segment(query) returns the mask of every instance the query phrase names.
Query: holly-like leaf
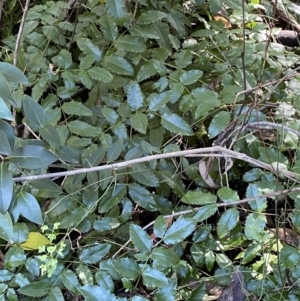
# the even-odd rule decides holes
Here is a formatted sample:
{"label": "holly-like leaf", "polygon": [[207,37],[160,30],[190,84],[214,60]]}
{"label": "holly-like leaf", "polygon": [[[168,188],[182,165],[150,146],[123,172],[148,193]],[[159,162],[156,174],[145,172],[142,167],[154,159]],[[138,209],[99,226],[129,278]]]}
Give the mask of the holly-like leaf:
{"label": "holly-like leaf", "polygon": [[107,56],[104,58],[103,65],[105,68],[117,74],[124,75],[134,75],[134,70],[130,63],[125,59],[119,56],[113,55],[109,56]]}
{"label": "holly-like leaf", "polygon": [[217,194],[220,199],[225,202],[234,202],[239,200],[239,197],[236,191],[231,189],[231,188],[225,186],[223,187],[222,187],[218,190]]}
{"label": "holly-like leaf", "polygon": [[250,213],[247,217],[245,225],[245,234],[248,239],[251,240],[261,241],[264,240],[264,237],[260,235],[263,233],[263,232],[266,225],[266,216],[262,214],[256,213]]}
{"label": "holly-like leaf", "polygon": [[139,132],[146,135],[147,129],[148,120],[146,115],[138,111],[133,115],[132,116],[130,120],[131,120],[131,124],[134,129]]}
{"label": "holly-like leaf", "polygon": [[232,230],[236,225],[239,219],[239,213],[237,209],[235,208],[229,208],[231,209],[227,209],[222,215],[218,222],[217,227],[217,233],[220,238],[222,238],[229,234],[230,230]]}
{"label": "holly-like leaf", "polygon": [[81,51],[85,54],[89,55],[93,55],[95,61],[100,61],[102,58],[102,50],[91,41],[90,39],[81,37],[77,39],[77,44]]}
{"label": "holly-like leaf", "polygon": [[171,226],[167,231],[163,239],[163,241],[167,244],[176,244],[181,242],[189,235],[194,231],[197,222],[193,219],[189,218],[181,218],[174,222]]}
{"label": "holly-like leaf", "polygon": [[149,289],[153,289],[159,287],[163,287],[167,285],[168,281],[168,280],[165,275],[161,272],[155,269],[148,267],[143,271],[142,277],[143,279],[143,284]]}
{"label": "holly-like leaf", "polygon": [[111,247],[111,245],[107,243],[102,243],[104,244],[99,244],[88,247],[83,250],[79,256],[79,260],[87,264],[94,264],[98,262],[106,255],[107,255]]}
{"label": "holly-like leaf", "polygon": [[181,200],[183,202],[188,204],[199,205],[205,205],[211,203],[216,203],[217,199],[217,196],[210,193],[206,193],[199,191],[188,191]]}
{"label": "holly-like leaf", "polygon": [[72,100],[72,101],[64,103],[61,108],[62,108],[63,112],[67,113],[66,114],[82,116],[92,116],[93,114],[92,110],[86,107],[86,106],[79,102],[76,102]]}
{"label": "holly-like leaf", "polygon": [[117,272],[122,276],[128,279],[135,281],[140,275],[142,271],[140,267],[136,261],[130,258],[122,258],[113,262],[114,267],[115,267]]}
{"label": "holly-like leaf", "polygon": [[217,209],[218,209],[217,204],[210,204],[208,205],[202,206],[198,211],[194,217],[194,219],[200,222],[207,219],[216,213]]}
{"label": "holly-like leaf", "polygon": [[188,85],[192,84],[196,82],[202,77],[203,73],[201,70],[190,70],[184,73],[180,76],[180,82],[184,85]]}
{"label": "holly-like leaf", "polygon": [[97,67],[93,67],[88,70],[88,72],[89,76],[93,79],[100,81],[104,83],[108,83],[112,81],[114,77],[113,76],[110,72],[103,68]]}
{"label": "holly-like leaf", "polygon": [[130,237],[136,249],[141,253],[145,254],[149,254],[151,250],[153,244],[151,239],[145,230],[143,230],[140,226],[133,224],[131,224],[130,227]]}
{"label": "holly-like leaf", "polygon": [[136,110],[140,109],[143,105],[143,101],[144,97],[140,87],[138,83],[134,81],[132,81],[126,86],[127,96],[127,102],[130,107],[132,110]]}
{"label": "holly-like leaf", "polygon": [[209,136],[210,138],[214,138],[216,136],[222,131],[224,130],[229,123],[230,121],[230,113],[226,111],[222,111],[215,115],[210,124],[209,129]]}
{"label": "holly-like leaf", "polygon": [[130,35],[124,35],[120,37],[119,37],[115,43],[115,47],[118,49],[131,52],[138,53],[144,52],[146,49],[146,45],[142,38],[136,37],[134,37]]}
{"label": "holly-like leaf", "polygon": [[107,152],[107,159],[108,163],[110,163],[116,160],[120,155],[123,149],[123,140],[118,140],[110,146]]}
{"label": "holly-like leaf", "polygon": [[192,135],[194,134],[191,128],[182,118],[177,115],[173,113],[164,113],[162,116],[161,120],[161,124],[168,130],[173,133],[177,134],[188,135]]}
{"label": "holly-like leaf", "polygon": [[100,17],[100,27],[105,37],[109,40],[113,42],[115,41],[118,36],[118,28],[116,24],[111,17],[112,16],[106,15],[104,15]]}

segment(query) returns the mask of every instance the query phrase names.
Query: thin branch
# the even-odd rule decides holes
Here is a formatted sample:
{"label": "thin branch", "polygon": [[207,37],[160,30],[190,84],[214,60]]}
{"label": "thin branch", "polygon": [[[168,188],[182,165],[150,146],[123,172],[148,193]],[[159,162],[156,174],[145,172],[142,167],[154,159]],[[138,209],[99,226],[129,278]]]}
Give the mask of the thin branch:
{"label": "thin branch", "polygon": [[23,32],[25,24],[25,22],[27,15],[30,2],[30,0],[26,0],[26,1],[25,5],[21,22],[17,38],[15,48],[13,63],[16,67],[17,63],[18,57],[18,52],[20,44],[22,37]]}
{"label": "thin branch", "polygon": [[204,153],[206,158],[206,156],[215,156],[215,152],[221,154],[225,157],[229,157],[244,161],[249,163],[253,165],[270,171],[277,175],[282,176],[289,178],[294,181],[298,182],[297,178],[300,178],[300,174],[293,172],[281,169],[277,165],[276,167],[250,157],[245,154],[230,150],[220,146],[213,146],[213,147],[194,149],[154,155],[113,164],[109,164],[105,165],[88,168],[82,168],[75,170],[31,176],[17,177],[12,180],[15,182],[30,181],[43,179],[48,178],[52,178],[70,176],[79,174],[95,172],[103,170],[115,170],[126,167],[129,167],[130,165],[142,163],[160,159],[180,157],[193,155],[195,157],[201,157]]}

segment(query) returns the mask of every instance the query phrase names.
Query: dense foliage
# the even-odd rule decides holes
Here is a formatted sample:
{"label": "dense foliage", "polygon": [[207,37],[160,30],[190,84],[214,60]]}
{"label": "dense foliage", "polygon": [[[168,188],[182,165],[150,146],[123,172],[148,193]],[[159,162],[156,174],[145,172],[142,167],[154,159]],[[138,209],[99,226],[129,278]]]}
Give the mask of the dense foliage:
{"label": "dense foliage", "polygon": [[[296,300],[300,298],[299,274],[300,258],[297,232],[300,227],[299,149],[300,125],[299,121],[300,89],[298,70],[299,56],[296,48],[287,48],[275,40],[283,25],[275,22],[275,8],[283,12],[297,23],[300,7],[289,1],[284,2],[224,0],[194,0],[188,1],[170,0],[42,1],[30,3],[23,29],[22,22],[24,3],[6,1],[2,14],[0,78],[0,239],[1,243],[0,300],[106,300],[160,301],[185,300],[207,300],[215,294],[213,288],[229,288],[238,274],[242,297],[252,300]],[[230,293],[237,301],[237,291]]]}

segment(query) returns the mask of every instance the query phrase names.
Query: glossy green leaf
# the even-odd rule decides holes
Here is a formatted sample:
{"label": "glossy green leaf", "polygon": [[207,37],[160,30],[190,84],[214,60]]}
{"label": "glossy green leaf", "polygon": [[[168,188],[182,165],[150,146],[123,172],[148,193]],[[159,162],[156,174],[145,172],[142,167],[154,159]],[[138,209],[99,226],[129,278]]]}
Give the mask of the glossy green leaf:
{"label": "glossy green leaf", "polygon": [[217,209],[218,209],[217,204],[210,204],[208,205],[202,206],[198,211],[194,217],[194,219],[200,222],[207,219],[216,213]]}
{"label": "glossy green leaf", "polygon": [[79,288],[80,287],[78,279],[75,273],[72,271],[68,269],[62,272],[62,274],[61,278],[62,282],[66,288],[72,292],[77,292],[77,288]]}
{"label": "glossy green leaf", "polygon": [[0,154],[4,155],[8,155],[11,154],[11,147],[6,135],[1,129],[0,132],[0,142],[1,140],[0,149]]}
{"label": "glossy green leaf", "polygon": [[81,37],[78,39],[77,40],[77,44],[81,51],[85,54],[89,55],[93,55],[95,61],[100,61],[102,58],[102,52],[99,47],[94,44],[90,39]]}
{"label": "glossy green leaf", "polygon": [[100,17],[100,27],[105,37],[112,42],[115,41],[118,36],[118,29],[116,24],[113,20],[109,15],[104,15]]}
{"label": "glossy green leaf", "polygon": [[50,301],[63,301],[65,300],[61,291],[59,287],[54,287],[52,288],[51,288],[49,292],[48,299]]}
{"label": "glossy green leaf", "polygon": [[61,142],[59,134],[56,127],[53,126],[49,124],[44,127],[40,129],[40,134],[45,141],[49,143],[50,147],[53,149],[57,149],[61,147]]}
{"label": "glossy green leaf", "polygon": [[1,238],[8,242],[12,244],[14,241],[14,228],[12,219],[8,212],[7,212],[4,214],[0,213],[0,238]]}
{"label": "glossy green leaf", "polygon": [[226,128],[230,121],[230,113],[226,111],[222,111],[217,114],[214,117],[211,122],[209,126],[209,136],[210,138],[214,138],[216,136]]}
{"label": "glossy green leaf", "polygon": [[181,218],[177,220],[176,220],[167,231],[163,239],[163,241],[167,244],[176,244],[181,242],[194,231],[197,222],[193,219],[189,218]]}
{"label": "glossy green leaf", "polygon": [[143,105],[144,96],[138,83],[134,81],[132,81],[126,86],[127,94],[127,102],[129,106],[132,110],[136,110],[140,109]]}
{"label": "glossy green leaf", "polygon": [[132,127],[137,131],[143,134],[146,134],[147,130],[148,120],[146,115],[140,112],[137,112],[130,118]]}
{"label": "glossy green leaf", "polygon": [[34,145],[25,145],[25,146],[15,149],[9,157],[8,157],[10,161],[19,166],[24,168],[31,169],[35,169],[45,167],[54,162],[57,160],[57,157],[51,152],[40,146]]}
{"label": "glossy green leaf", "polygon": [[147,209],[148,210],[154,210],[156,204],[154,200],[153,195],[145,188],[135,183],[129,185],[129,189],[128,192],[131,199],[137,204],[143,208]]}
{"label": "glossy green leaf", "polygon": [[238,196],[237,192],[228,187],[224,186],[219,189],[217,193],[218,197],[224,202],[234,202],[239,200],[239,196]]}
{"label": "glossy green leaf", "polygon": [[266,225],[266,219],[265,215],[257,213],[250,213],[247,217],[245,225],[245,233],[246,237],[250,240],[263,241],[264,239],[263,233]]}
{"label": "glossy green leaf", "polygon": [[68,127],[71,132],[79,136],[88,137],[96,137],[101,133],[101,129],[98,127],[94,127],[84,122],[77,120],[75,120],[68,123]]}
{"label": "glossy green leaf", "polygon": [[160,215],[155,219],[154,226],[154,233],[157,237],[162,238],[165,233],[167,230],[167,225],[166,221],[164,217]]}
{"label": "glossy green leaf", "polygon": [[28,80],[25,76],[22,71],[15,66],[11,64],[4,62],[0,62],[0,73],[4,76],[7,81],[12,83],[25,85],[29,85],[29,81]]}
{"label": "glossy green leaf", "polygon": [[40,206],[39,204],[33,195],[27,192],[23,191],[21,191],[17,196],[17,206],[20,213],[23,216],[27,219],[31,221],[40,225],[43,223],[43,219]]}
{"label": "glossy green leaf", "polygon": [[7,106],[3,99],[0,96],[0,118],[5,119],[11,121],[13,121],[13,117],[11,112],[9,108]]}
{"label": "glossy green leaf", "polygon": [[115,260],[113,263],[113,264],[116,269],[116,270],[121,276],[134,281],[139,277],[142,271],[140,267],[136,261],[130,258],[120,258],[122,259]]}
{"label": "glossy green leaf", "polygon": [[[253,201],[249,202],[250,207],[254,210],[259,212],[263,212],[267,207],[267,202],[266,198],[262,198],[260,197]],[[249,184],[246,191],[246,197],[249,198],[254,198],[262,195],[262,192],[258,185],[255,183],[251,184]]]}
{"label": "glossy green leaf", "polygon": [[35,100],[30,97],[26,95],[23,99],[23,106],[25,115],[31,123],[35,125],[38,128],[43,127],[46,123],[47,121],[45,113],[43,109]]}
{"label": "glossy green leaf", "polygon": [[150,24],[154,22],[158,21],[166,17],[166,13],[160,11],[154,10],[150,10],[146,12],[141,14],[138,18],[136,22],[138,23],[136,24]]}
{"label": "glossy green leaf", "polygon": [[88,71],[94,63],[95,62],[94,57],[94,56],[90,54],[91,55],[87,55],[80,57],[80,61],[79,68],[82,69],[86,70]]}
{"label": "glossy green leaf", "polygon": [[7,164],[2,162],[0,164],[0,213],[5,214],[7,211],[10,205],[12,200],[13,188],[13,181],[11,173],[8,169]]}
{"label": "glossy green leaf", "polygon": [[120,0],[106,0],[105,3],[107,10],[108,14],[115,18],[122,18],[125,14],[126,13],[124,1]]}
{"label": "glossy green leaf", "polygon": [[143,230],[140,226],[133,224],[131,224],[130,227],[130,236],[132,243],[133,241],[134,246],[140,253],[149,254],[151,250],[153,244],[151,239],[145,230]]}
{"label": "glossy green leaf", "polygon": [[70,71],[65,71],[61,73],[62,78],[66,89],[69,90],[71,90],[75,88],[74,76],[72,72]]}
{"label": "glossy green leaf", "polygon": [[156,69],[154,67],[154,63],[152,62],[148,62],[141,66],[137,74],[137,81],[140,82],[145,80],[153,76],[157,73]]}
{"label": "glossy green leaf", "polygon": [[222,215],[218,222],[217,227],[217,233],[220,238],[222,238],[229,234],[230,231],[236,226],[239,219],[239,213],[237,209],[235,208],[229,208],[231,209],[227,209]]}
{"label": "glossy green leaf", "polygon": [[143,164],[135,164],[131,166],[131,168],[133,172],[130,173],[131,177],[132,177],[137,181],[142,184],[146,186],[155,187],[157,186],[159,182],[158,179],[154,173],[147,167]]}
{"label": "glossy green leaf", "polygon": [[260,252],[262,249],[262,247],[260,243],[258,242],[254,243],[253,243],[248,246],[245,253],[243,257],[242,263],[245,264],[246,264],[251,261],[256,257],[257,257]]}
{"label": "glossy green leaf", "polygon": [[34,297],[41,297],[47,295],[52,285],[50,282],[42,281],[38,281],[31,283],[20,288],[18,290],[19,293],[27,296]]}
{"label": "glossy green leaf", "polygon": [[71,53],[67,50],[66,49],[62,49],[56,59],[57,59],[58,66],[64,69],[67,69],[71,66],[72,62],[72,57]]}
{"label": "glossy green leaf", "polygon": [[183,202],[188,204],[199,205],[204,205],[212,203],[216,203],[217,199],[217,196],[210,193],[204,193],[200,191],[188,191],[181,200]]}
{"label": "glossy green leaf", "polygon": [[63,112],[67,113],[66,114],[82,116],[91,116],[93,115],[92,110],[91,110],[81,103],[77,102],[76,102],[72,100],[72,101],[64,103],[61,108],[62,108]]}
{"label": "glossy green leaf", "polygon": [[262,170],[257,168],[254,168],[248,171],[243,174],[243,181],[248,182],[252,182],[259,179],[263,174],[263,171]]}
{"label": "glossy green leaf", "polygon": [[143,271],[142,277],[144,286],[145,285],[148,289],[153,289],[159,287],[163,287],[167,285],[168,281],[168,280],[164,274],[158,270],[148,267]]}
{"label": "glossy green leaf", "polygon": [[1,97],[7,104],[9,103],[14,106],[17,106],[17,104],[11,92],[10,86],[9,85],[6,79],[2,73],[0,71],[0,93]]}
{"label": "glossy green leaf", "polygon": [[81,70],[78,74],[79,78],[81,82],[87,89],[91,89],[93,84],[89,75],[87,71],[85,71]]}
{"label": "glossy green leaf", "polygon": [[97,232],[101,232],[110,230],[110,231],[119,227],[120,225],[120,223],[118,219],[109,217],[105,217],[103,218],[97,219],[94,224],[93,227]]}
{"label": "glossy green leaf", "polygon": [[201,70],[190,70],[184,73],[180,76],[180,82],[184,85],[188,85],[192,84],[196,82],[202,77],[203,73]]}
{"label": "glossy green leaf", "polygon": [[156,248],[155,248],[151,254],[151,257],[153,261],[155,266],[174,267],[180,263],[180,258],[173,250],[160,247]]}
{"label": "glossy green leaf", "polygon": [[114,77],[113,76],[110,72],[103,68],[97,67],[92,67],[91,69],[90,67],[88,71],[87,71],[90,77],[95,80],[100,81],[104,83],[108,83],[112,81]]}
{"label": "glossy green leaf", "polygon": [[1,119],[0,120],[0,129],[5,135],[10,145],[10,147],[12,150],[15,146],[15,133],[11,125],[7,122]]}
{"label": "glossy green leaf", "polygon": [[114,282],[111,276],[107,273],[102,271],[97,271],[95,275],[95,280],[98,285],[105,288],[107,290],[111,292],[115,291],[114,290]]}
{"label": "glossy green leaf", "polygon": [[[158,289],[156,294],[155,296],[155,300],[158,301],[175,301],[176,299],[176,293],[177,283],[177,279],[169,279],[169,281],[167,285]],[[199,300],[201,300],[200,298]]]}
{"label": "glossy green leaf", "polygon": [[193,132],[191,128],[182,118],[177,115],[173,113],[164,113],[162,116],[161,120],[161,124],[168,130],[173,133],[177,134],[188,135],[193,135]]}
{"label": "glossy green leaf", "polygon": [[130,63],[125,59],[122,57],[114,55],[110,55],[112,56],[105,56],[104,60],[103,61],[103,66],[110,71],[120,75],[134,75],[134,70]]}
{"label": "glossy green leaf", "polygon": [[107,190],[105,194],[102,198],[99,203],[98,211],[99,213],[103,213],[107,212],[116,205],[120,203],[125,196],[125,195],[127,191],[127,186],[123,184],[116,184],[115,186],[111,187]]}
{"label": "glossy green leaf", "polygon": [[202,89],[197,89],[192,91],[192,94],[195,100],[194,105],[196,107],[195,114],[195,118],[197,119],[202,116],[206,116],[210,111],[222,105],[218,98],[218,94],[217,93],[213,91],[209,91],[201,88]]}
{"label": "glossy green leaf", "polygon": [[114,162],[115,160],[119,158],[120,154],[122,153],[123,147],[123,140],[118,140],[112,144],[109,148],[107,152],[107,159],[108,163]]}
{"label": "glossy green leaf", "polygon": [[169,51],[171,50],[171,46],[168,35],[169,35],[169,28],[167,24],[159,21],[151,24],[153,24],[154,31],[159,37],[160,38],[156,41],[159,43],[160,47],[165,49]]}
{"label": "glossy green leaf", "polygon": [[287,268],[291,268],[295,266],[298,261],[299,263],[300,256],[298,251],[297,248],[296,248],[292,246],[283,246],[283,247],[280,251],[279,259],[283,266]]}
{"label": "glossy green leaf", "polygon": [[84,248],[84,250],[80,253],[79,258],[79,260],[87,264],[94,264],[100,261],[103,257],[107,255],[111,247],[111,245],[107,243],[102,243],[104,244],[98,244],[90,247]]}
{"label": "glossy green leaf", "polygon": [[173,93],[172,91],[165,91],[165,92],[158,94],[150,94],[147,99],[147,100],[149,104],[149,109],[152,111],[157,111],[161,109],[172,99]]}
{"label": "glossy green leaf", "polygon": [[174,54],[176,66],[180,68],[185,68],[192,63],[192,59],[193,57],[190,50],[181,50],[183,51],[176,52],[175,56]]}
{"label": "glossy green leaf", "polygon": [[118,38],[115,43],[115,47],[120,50],[132,52],[136,53],[140,53],[145,51],[146,49],[146,45],[143,40],[143,39],[138,37],[134,37],[130,35],[125,35]]}

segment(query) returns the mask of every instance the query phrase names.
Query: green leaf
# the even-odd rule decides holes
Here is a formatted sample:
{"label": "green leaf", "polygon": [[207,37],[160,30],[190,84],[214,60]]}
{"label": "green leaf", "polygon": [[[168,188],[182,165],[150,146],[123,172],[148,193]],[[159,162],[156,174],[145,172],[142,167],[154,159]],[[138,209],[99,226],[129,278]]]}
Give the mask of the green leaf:
{"label": "green leaf", "polygon": [[11,244],[15,241],[13,239],[14,237],[14,228],[12,219],[8,212],[7,212],[4,214],[0,213],[0,237]]}
{"label": "green leaf", "polygon": [[100,19],[100,27],[103,33],[104,37],[105,37],[110,41],[114,42],[118,36],[118,28],[116,24],[110,16],[105,14],[106,15],[101,16]]}
{"label": "green leaf", "polygon": [[250,240],[262,241],[265,239],[263,235],[264,229],[266,225],[266,219],[265,215],[257,213],[250,213],[247,217],[245,225],[245,233],[246,237]]}
{"label": "green leaf", "polygon": [[107,255],[111,247],[111,245],[107,243],[102,243],[104,244],[99,244],[89,247],[85,248],[80,254],[79,256],[79,260],[87,264],[94,264],[100,261],[103,257]]}
{"label": "green leaf", "polygon": [[63,301],[65,300],[61,291],[59,287],[54,287],[50,289],[48,299],[50,301]]}
{"label": "green leaf", "polygon": [[148,267],[143,271],[142,277],[143,279],[143,284],[149,289],[154,289],[158,287],[163,287],[167,285],[168,284],[168,280],[163,273],[155,269]]}
{"label": "green leaf", "polygon": [[168,51],[172,50],[171,49],[171,45],[168,37],[169,33],[169,26],[165,23],[158,21],[159,22],[152,23],[156,34],[160,37],[159,38],[157,41],[158,42],[160,47],[165,49]]}
{"label": "green leaf", "polygon": [[61,77],[62,76],[65,87],[67,90],[71,90],[75,88],[75,85],[73,73],[70,71],[65,71],[61,73]]}
{"label": "green leaf", "polygon": [[12,105],[16,107],[17,105],[17,104],[11,92],[10,86],[9,85],[6,79],[3,75],[4,74],[0,73],[0,91],[1,97],[6,103],[10,103]]}
{"label": "green leaf", "polygon": [[155,209],[156,204],[154,200],[153,195],[145,188],[135,183],[129,185],[129,189],[128,191],[129,195],[133,202],[134,202],[143,208],[144,208],[151,211]]}
{"label": "green leaf", "polygon": [[235,191],[228,187],[224,186],[219,189],[217,193],[218,197],[224,202],[232,202],[239,201],[239,197],[236,191]]}
{"label": "green leaf", "polygon": [[65,49],[62,49],[56,59],[57,61],[58,66],[64,69],[68,69],[71,66],[72,62],[72,56],[70,52]]}
{"label": "green leaf", "polygon": [[262,161],[268,163],[268,164],[276,162],[279,162],[284,164],[288,164],[288,159],[284,156],[280,150],[274,148],[268,147],[270,148],[260,147],[258,148],[260,156],[260,157]]}
{"label": "green leaf", "polygon": [[156,69],[154,67],[154,63],[151,61],[150,61],[141,66],[137,74],[137,81],[140,82],[145,80],[153,76],[157,73]]}
{"label": "green leaf", "polygon": [[112,277],[107,273],[101,270],[97,272],[96,272],[95,276],[95,280],[97,284],[101,287],[103,287],[107,290],[111,292],[115,291],[114,290],[114,283]]}
{"label": "green leaf", "polygon": [[146,12],[141,14],[137,19],[136,22],[138,24],[143,24],[141,25],[147,24],[145,25],[153,23],[157,21],[159,21],[167,16],[166,13],[160,11],[154,10],[150,10]]}
{"label": "green leaf", "polygon": [[222,111],[220,112],[214,116],[210,124],[209,129],[209,138],[213,138],[223,131],[229,123],[230,121],[230,113],[226,111]]}
{"label": "green leaf", "polygon": [[[156,294],[155,297],[155,301],[175,301],[176,299],[177,283],[177,279],[169,279],[169,281],[168,285],[165,286],[158,289]],[[200,298],[199,300],[201,300]]]}
{"label": "green leaf", "polygon": [[193,218],[199,222],[200,222],[207,219],[216,213],[217,209],[218,209],[217,204],[210,204],[201,207]]}
{"label": "green leaf", "polygon": [[57,149],[61,147],[61,142],[59,134],[57,128],[49,124],[44,127],[40,129],[40,134],[45,141],[49,144],[52,149]]}
{"label": "green leaf", "polygon": [[139,277],[141,273],[141,269],[137,262],[134,260],[130,258],[123,258],[113,261],[113,264],[116,270],[121,276],[134,281]]}
{"label": "green leaf", "polygon": [[182,118],[177,115],[173,113],[165,113],[162,115],[161,122],[162,126],[171,132],[177,134],[188,135],[192,135],[194,134],[191,128]]}
{"label": "green leaf", "polygon": [[112,81],[114,78],[112,74],[110,72],[103,68],[97,67],[93,67],[88,70],[88,73],[91,78],[104,83],[108,83]]}
{"label": "green leaf", "polygon": [[114,186],[109,188],[106,192],[102,199],[101,199],[99,204],[98,211],[99,213],[103,213],[107,212],[116,205],[120,203],[123,199],[124,198],[127,191],[127,186],[123,184],[117,184]]}
{"label": "green leaf", "polygon": [[78,74],[79,78],[81,82],[87,89],[91,89],[93,84],[87,71],[85,71],[81,70]]}
{"label": "green leaf", "polygon": [[109,148],[107,152],[107,162],[109,163],[113,162],[117,159],[118,159],[123,150],[123,140],[118,140],[112,144]]}
{"label": "green leaf", "polygon": [[88,71],[91,67],[94,64],[95,60],[93,55],[84,55],[86,56],[81,56],[80,58],[80,62],[79,67],[80,69],[84,69]]}
{"label": "green leaf", "polygon": [[176,244],[181,242],[194,231],[195,227],[197,223],[194,219],[190,218],[182,218],[177,220],[176,220],[167,231],[163,239],[163,241],[167,244]]}
{"label": "green leaf", "polygon": [[136,37],[134,37],[130,35],[123,35],[118,38],[114,45],[115,45],[116,48],[120,50],[132,52],[136,53],[140,53],[145,51],[146,50],[146,46],[142,38]]}
{"label": "green leaf", "polygon": [[77,44],[80,50],[85,54],[89,55],[93,55],[95,61],[100,61],[102,58],[102,52],[99,48],[99,47],[94,44],[90,39],[81,37],[77,39]]}
{"label": "green leaf", "polygon": [[174,56],[175,58],[175,63],[178,68],[185,68],[192,63],[192,59],[193,57],[190,50],[181,50],[183,51],[176,52]]}
{"label": "green leaf", "polygon": [[248,246],[246,251],[243,257],[242,263],[245,264],[246,264],[251,261],[256,257],[257,257],[260,252],[262,249],[262,245],[258,242],[254,243],[252,243]]}
{"label": "green leaf", "polygon": [[0,96],[0,118],[5,119],[11,121],[13,121],[13,117],[11,112],[9,108],[7,106],[3,99]]}
{"label": "green leaf", "polygon": [[150,253],[152,248],[152,244],[153,244],[151,239],[145,230],[143,230],[140,226],[133,224],[131,224],[130,227],[130,236],[132,243],[133,241],[134,246],[140,253],[144,254],[148,254]]}
{"label": "green leaf", "polygon": [[207,116],[208,112],[216,108],[217,107],[221,106],[221,102],[218,98],[218,94],[217,93],[213,91],[209,91],[205,89],[200,88],[192,91],[192,94],[195,99],[194,107],[195,106],[196,107],[195,114],[195,119],[197,119],[202,116]]}
{"label": "green leaf", "polygon": [[25,116],[27,117],[30,122],[38,128],[43,127],[46,123],[47,121],[45,113],[43,109],[35,100],[30,97],[26,95],[25,95],[23,99],[23,107]]}
{"label": "green leaf", "polygon": [[187,192],[181,200],[184,203],[196,205],[204,205],[217,202],[217,196],[214,195],[210,193],[204,193],[200,191],[191,191],[191,190]]}
{"label": "green leaf", "polygon": [[113,55],[109,56],[105,56],[105,57],[103,61],[103,66],[107,69],[117,74],[122,75],[134,75],[134,70],[133,68],[127,60],[119,56]]}
{"label": "green leaf", "polygon": [[156,248],[155,248],[151,254],[152,259],[155,265],[155,266],[170,267],[174,267],[180,263],[180,258],[173,250],[160,247]]}
{"label": "green leaf", "polygon": [[147,130],[148,120],[147,116],[139,111],[138,111],[130,118],[132,127],[137,131],[143,134],[146,134]]}
{"label": "green leaf", "polygon": [[140,109],[143,105],[144,96],[138,83],[134,81],[132,81],[126,86],[127,94],[127,102],[128,104],[132,110],[136,110]]}
{"label": "green leaf", "polygon": [[220,0],[210,0],[209,3],[209,5],[210,11],[212,15],[216,15],[222,8],[222,5]]}
{"label": "green leaf", "polygon": [[115,18],[122,18],[126,13],[125,5],[123,0],[106,0],[105,3],[107,10],[108,14]]}
{"label": "green leaf", "polygon": [[154,93],[149,95],[147,99],[147,100],[149,104],[149,109],[152,111],[157,111],[161,109],[168,103],[169,103],[172,98],[173,94],[173,91],[165,91],[165,92],[158,94]]}
{"label": "green leaf", "polygon": [[18,292],[21,294],[32,297],[41,297],[47,295],[52,285],[50,282],[40,281],[36,281],[36,282],[26,285],[18,289]]}
{"label": "green leaf", "polygon": [[[267,202],[266,198],[258,198],[254,201],[249,202],[249,204],[252,209],[256,211],[263,212],[267,207]],[[252,184],[249,184],[246,191],[246,197],[249,198],[257,197],[262,195],[262,191],[261,190],[256,183]]]}
{"label": "green leaf", "polygon": [[0,154],[4,155],[8,155],[11,154],[11,148],[10,144],[6,135],[3,131],[0,130],[0,142],[1,140],[0,149]]}
{"label": "green leaf", "polygon": [[257,168],[254,168],[248,171],[243,174],[243,181],[248,182],[248,183],[251,182],[258,180],[263,174],[263,171],[262,170]]}
{"label": "green leaf", "polygon": [[96,137],[100,135],[101,133],[101,129],[98,127],[94,127],[84,122],[77,120],[75,120],[68,123],[68,127],[71,132],[79,136],[88,137]]}
{"label": "green leaf", "polygon": [[76,275],[73,271],[69,270],[64,270],[62,273],[61,278],[62,282],[67,289],[72,292],[76,293],[78,288],[80,287],[77,276]]}
{"label": "green leaf", "polygon": [[196,82],[202,77],[203,73],[202,71],[198,70],[191,70],[184,73],[180,76],[180,82],[184,85],[188,85],[192,84]]}
{"label": "green leaf", "polygon": [[8,158],[9,160],[18,166],[29,169],[35,169],[39,168],[46,167],[57,160],[57,156],[52,153],[44,148],[40,146],[34,145],[25,145],[25,146],[15,149],[12,153]]}
{"label": "green leaf", "polygon": [[158,179],[152,171],[147,167],[143,164],[135,164],[131,166],[131,168],[133,171],[133,172],[129,174],[137,181],[142,184],[146,186],[155,187],[157,186],[159,182]]}
{"label": "green leaf", "polygon": [[27,219],[31,221],[40,225],[43,223],[43,219],[40,206],[39,204],[33,195],[24,191],[21,191],[17,196],[17,207],[20,213],[21,214]]}
{"label": "green leaf", "polygon": [[25,76],[22,71],[15,66],[11,64],[4,62],[0,62],[0,73],[4,76],[7,81],[12,83],[25,85],[29,85],[29,81],[28,80]]}
{"label": "green leaf", "polygon": [[166,221],[164,217],[160,215],[155,219],[154,226],[154,233],[157,237],[162,238],[167,230],[167,226]]}
{"label": "green leaf", "polygon": [[229,234],[230,230],[231,230],[236,226],[239,219],[239,213],[237,209],[235,208],[229,208],[231,209],[227,209],[222,215],[218,222],[217,227],[217,233],[220,238],[222,238]]}
{"label": "green leaf", "polygon": [[81,103],[71,100],[73,101],[68,102],[64,102],[64,103],[61,108],[62,108],[63,112],[67,113],[66,114],[82,116],[92,116],[93,114],[92,110],[91,110]]}
{"label": "green leaf", "polygon": [[279,259],[282,265],[286,268],[291,268],[296,266],[299,261],[300,257],[298,250],[298,249],[292,246],[283,246],[281,250],[280,251]]}
{"label": "green leaf", "polygon": [[13,181],[11,173],[8,169],[6,163],[1,162],[0,165],[0,211],[3,215],[4,214],[6,213],[10,205],[12,200],[13,188]]}

